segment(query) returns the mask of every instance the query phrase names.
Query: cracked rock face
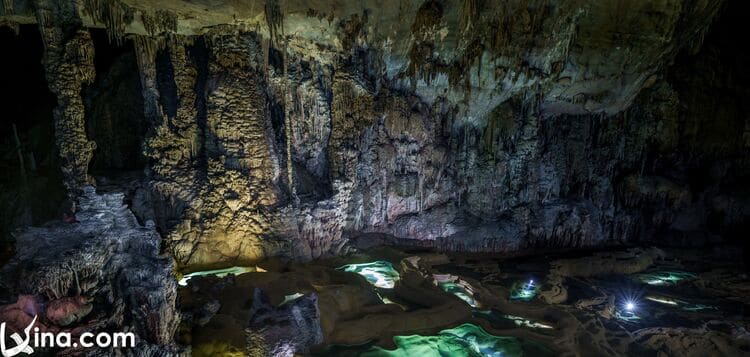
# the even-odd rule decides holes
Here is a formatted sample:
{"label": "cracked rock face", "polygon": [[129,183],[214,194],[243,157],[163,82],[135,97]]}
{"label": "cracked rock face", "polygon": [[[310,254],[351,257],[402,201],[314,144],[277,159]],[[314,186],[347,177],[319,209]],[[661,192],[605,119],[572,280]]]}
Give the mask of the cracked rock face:
{"label": "cracked rock face", "polygon": [[748,176],[748,155],[747,90],[735,84],[748,76],[732,58],[747,58],[726,36],[739,23],[729,17],[742,4],[717,0],[633,1],[418,1],[344,2],[279,0],[237,2],[118,0],[61,5],[54,1],[15,1],[12,9],[4,8],[3,22],[38,24],[45,40],[45,71],[59,104],[54,121],[70,195],[89,180],[87,169],[96,146],[86,135],[80,88],[94,79],[89,28],[105,27],[112,42],[134,41],[147,128],[142,151],[148,161],[144,182],[134,194],[134,210],[142,221],[153,220],[180,268],[235,264],[276,256],[310,259],[347,251],[349,238],[373,232],[443,249],[470,251],[513,251],[541,247],[580,247],[647,240],[676,245],[697,245],[735,236],[747,222],[750,200],[736,185]]}

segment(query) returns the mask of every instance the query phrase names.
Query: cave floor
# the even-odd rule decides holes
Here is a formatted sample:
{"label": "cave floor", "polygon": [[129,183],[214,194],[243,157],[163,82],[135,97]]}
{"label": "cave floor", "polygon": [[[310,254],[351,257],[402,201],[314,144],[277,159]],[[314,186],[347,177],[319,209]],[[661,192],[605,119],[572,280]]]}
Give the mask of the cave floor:
{"label": "cave floor", "polygon": [[[257,266],[194,274],[180,282],[179,298],[183,321],[177,341],[191,347],[193,355],[253,355],[257,346],[251,337],[258,333],[266,337],[266,346],[314,344],[309,353],[322,356],[381,356],[416,355],[433,356],[644,355],[741,355],[750,352],[750,317],[747,312],[750,281],[739,266],[702,258],[701,252],[641,248],[505,258],[474,254],[450,254],[389,248],[376,248],[356,254],[305,263],[287,263],[277,260],[261,262]],[[297,302],[314,295],[318,310],[313,312]],[[290,335],[268,333],[274,327]]]}

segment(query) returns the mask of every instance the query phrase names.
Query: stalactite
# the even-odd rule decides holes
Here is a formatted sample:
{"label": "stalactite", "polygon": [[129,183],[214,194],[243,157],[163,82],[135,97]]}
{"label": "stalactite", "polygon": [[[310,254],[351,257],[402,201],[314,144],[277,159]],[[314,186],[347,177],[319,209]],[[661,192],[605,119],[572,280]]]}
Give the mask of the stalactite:
{"label": "stalactite", "polygon": [[473,20],[478,17],[478,11],[477,7],[476,0],[464,0],[460,19],[460,27],[461,31],[468,32],[472,29],[473,25]]}
{"label": "stalactite", "polygon": [[294,182],[293,154],[292,151],[293,147],[292,142],[293,138],[292,121],[292,111],[288,108],[293,106],[294,98],[290,101],[286,99],[293,96],[294,91],[291,90],[288,72],[288,60],[286,50],[286,43],[284,42],[283,50],[282,54],[283,70],[285,101],[284,105],[285,109],[285,126],[287,166],[287,178],[289,187],[289,191],[293,202],[297,202],[296,188]]}
{"label": "stalactite", "polygon": [[197,79],[197,71],[187,52],[186,46],[192,44],[194,39],[191,37],[179,36],[170,36],[168,42],[170,58],[174,69],[174,79],[178,89],[178,106],[172,124],[177,131],[180,138],[185,141],[186,155],[183,155],[184,163],[192,162],[196,155],[198,149],[194,147],[199,135],[199,130],[197,126],[197,111],[195,106],[197,93],[195,93],[195,83]]}
{"label": "stalactite", "polygon": [[[177,191],[194,185],[196,174],[194,167],[196,156],[202,146],[197,120],[196,98],[197,94],[195,90],[197,74],[197,69],[187,53],[186,44],[192,42],[191,38],[174,35],[164,40],[147,37],[134,38],[139,65],[142,69],[141,75],[146,85],[142,85],[144,96],[144,110],[148,111],[147,117],[154,121],[155,130],[147,139],[144,154],[153,160],[152,169],[158,179],[169,178],[168,186]],[[172,66],[176,95],[176,108],[174,108],[174,116],[167,119],[163,113],[158,100],[160,94],[156,86],[156,70],[154,60],[159,48],[169,48],[169,60]],[[179,188],[171,185],[175,182]]]}
{"label": "stalactite", "polygon": [[389,205],[388,194],[389,182],[388,178],[391,173],[388,169],[382,170],[383,191],[385,196],[382,200],[381,209],[380,222],[387,222],[388,214],[388,203]]}
{"label": "stalactite", "polygon": [[157,83],[156,59],[157,53],[165,48],[166,42],[163,37],[155,37],[135,35],[133,38],[141,82],[142,93],[144,100],[144,114],[153,124],[158,125],[163,115],[159,100],[160,94],[158,90]]}
{"label": "stalactite", "polygon": [[265,39],[265,38],[261,40],[261,45],[263,60],[263,72],[266,77],[268,77],[268,70],[270,51],[270,39]]}
{"label": "stalactite", "polygon": [[154,61],[158,52],[164,49],[166,45],[166,41],[161,37],[155,37],[134,35],[133,38],[136,50],[136,58],[139,66],[147,66],[149,63]]}
{"label": "stalactite", "polygon": [[151,14],[145,12],[141,14],[141,17],[144,28],[149,35],[170,34],[177,33],[178,25],[178,16],[171,11],[159,9],[155,13]]}
{"label": "stalactite", "polygon": [[424,188],[425,176],[422,170],[420,169],[418,173],[418,188],[419,196],[418,211],[421,213],[424,207]]}
{"label": "stalactite", "polygon": [[3,3],[3,14],[6,15],[12,15],[14,12],[14,0],[3,0],[2,5]]}
{"label": "stalactite", "polygon": [[265,10],[265,17],[269,32],[270,38],[273,43],[277,45],[280,43],[281,37],[284,33],[283,23],[284,17],[279,4],[279,0],[267,0],[264,10]]}
{"label": "stalactite", "polygon": [[83,0],[83,9],[91,18],[95,24],[100,23],[104,25],[108,34],[110,41],[120,45],[125,34],[125,27],[133,21],[134,17],[134,11],[127,5],[118,0]]}

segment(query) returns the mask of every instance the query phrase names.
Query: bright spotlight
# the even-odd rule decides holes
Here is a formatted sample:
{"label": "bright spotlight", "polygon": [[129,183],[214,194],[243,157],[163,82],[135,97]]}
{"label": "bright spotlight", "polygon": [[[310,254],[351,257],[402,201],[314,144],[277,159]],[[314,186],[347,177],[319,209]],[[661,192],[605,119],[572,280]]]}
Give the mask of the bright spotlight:
{"label": "bright spotlight", "polygon": [[630,322],[634,322],[641,319],[636,312],[638,308],[638,300],[634,297],[626,297],[621,300],[621,308],[616,310],[615,314],[618,319]]}

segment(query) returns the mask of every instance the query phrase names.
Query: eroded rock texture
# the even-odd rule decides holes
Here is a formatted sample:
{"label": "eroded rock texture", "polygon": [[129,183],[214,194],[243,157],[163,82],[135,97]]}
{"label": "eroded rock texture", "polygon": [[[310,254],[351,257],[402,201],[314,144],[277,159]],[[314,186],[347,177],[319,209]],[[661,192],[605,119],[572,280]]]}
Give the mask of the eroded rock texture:
{"label": "eroded rock texture", "polygon": [[293,356],[297,354],[308,354],[310,347],[323,343],[323,335],[320,324],[320,314],[317,295],[304,296],[284,303],[280,306],[275,306],[269,302],[260,289],[255,289],[251,311],[252,318],[246,331],[247,339],[247,355],[255,357],[272,356]]}
{"label": "eroded rock texture", "polygon": [[90,181],[88,174],[88,165],[96,145],[93,141],[88,140],[86,132],[84,105],[81,93],[83,86],[92,82],[96,74],[93,65],[94,52],[89,31],[82,28],[73,3],[41,0],[35,2],[40,31],[45,45],[45,54],[43,60],[50,89],[57,97],[58,105],[54,112],[56,142],[59,150],[66,186],[71,193],[75,192]]}
{"label": "eroded rock texture", "polygon": [[[177,354],[173,338],[180,318],[176,309],[177,285],[173,275],[173,259],[158,252],[161,240],[152,223],[141,226],[124,204],[122,193],[96,194],[92,186],[85,186],[80,197],[80,210],[77,223],[51,223],[43,227],[29,228],[19,234],[17,254],[1,271],[2,298],[5,305],[0,308],[0,319],[8,323],[13,331],[21,331],[38,315],[36,326],[42,331],[67,331],[78,337],[82,332],[131,331],[136,334],[137,349],[124,349],[119,352],[131,355],[164,355]],[[105,355],[116,351],[87,351]]]}
{"label": "eroded rock texture", "polygon": [[[295,0],[239,3],[124,0],[53,7],[37,6],[36,14],[48,45],[47,60],[51,86],[79,86],[92,78],[89,56],[65,57],[90,49],[82,26],[105,26],[114,42],[134,40],[144,99],[144,115],[150,124],[143,145],[148,160],[146,181],[134,194],[134,210],[143,221],[153,218],[180,267],[234,263],[281,255],[307,260],[348,249],[347,239],[364,233],[381,233],[451,250],[510,251],[536,247],[575,247],[648,240],[685,245],[735,239],[748,220],[748,195],[737,184],[748,177],[747,90],[737,84],[747,77],[745,68],[732,58],[748,58],[730,38],[741,22],[731,16],[742,11],[740,1],[700,0],[662,1],[454,1],[312,2]],[[71,187],[85,181],[86,165],[93,149],[83,132],[76,90],[56,90],[60,106],[58,138],[62,155],[73,157],[64,166]],[[73,36],[61,40],[53,34],[61,27],[49,19],[80,18]],[[11,20],[22,23],[31,10],[20,5]]]}

